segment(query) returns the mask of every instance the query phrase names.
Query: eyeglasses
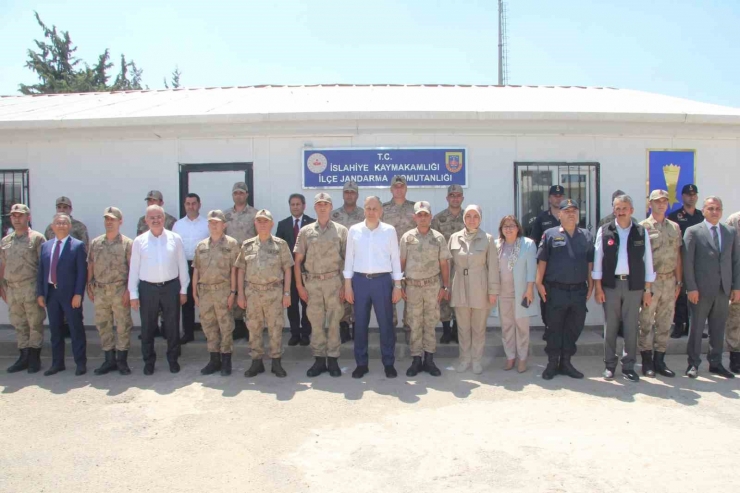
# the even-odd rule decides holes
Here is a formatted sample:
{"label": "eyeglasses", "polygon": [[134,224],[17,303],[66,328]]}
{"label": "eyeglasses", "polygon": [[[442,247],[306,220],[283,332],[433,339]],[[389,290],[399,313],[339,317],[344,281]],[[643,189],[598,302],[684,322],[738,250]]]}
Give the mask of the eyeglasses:
{"label": "eyeglasses", "polygon": [[514,224],[507,224],[503,226],[502,225],[502,229],[519,229],[517,228],[519,227]]}

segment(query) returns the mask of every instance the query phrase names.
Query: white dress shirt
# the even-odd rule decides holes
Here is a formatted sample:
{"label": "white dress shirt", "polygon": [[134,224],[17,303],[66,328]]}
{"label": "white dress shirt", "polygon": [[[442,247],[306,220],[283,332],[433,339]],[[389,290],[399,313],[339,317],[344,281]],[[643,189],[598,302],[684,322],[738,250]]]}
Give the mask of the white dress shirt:
{"label": "white dress shirt", "polygon": [[[720,252],[722,251],[722,236],[721,229],[719,225],[719,221],[716,226],[717,229],[716,229],[718,237],[719,242]],[[712,231],[712,227],[715,227],[710,222],[705,219],[703,222],[706,227],[708,228],[710,236],[712,238],[712,242],[714,237]]]}
{"label": "white dress shirt", "polygon": [[199,242],[209,237],[208,221],[203,216],[199,215],[195,220],[191,220],[186,216],[178,220],[173,226],[172,231],[178,234],[182,239],[186,258],[189,262],[193,260],[196,247]]}
{"label": "white dress shirt", "polygon": [[[617,222],[616,227],[619,238],[619,247],[615,275],[629,275],[628,253],[627,249],[629,233],[632,227],[632,223],[628,228],[621,228]],[[602,263],[604,254],[603,250],[602,229],[609,225],[605,225],[598,230],[595,242],[594,261],[593,266],[592,277],[595,281],[603,279]],[[643,258],[645,266],[645,282],[650,283],[654,282],[656,277],[654,270],[652,256],[652,250],[649,235],[647,230],[644,231],[645,245],[645,252]]]}
{"label": "white dress shirt", "polygon": [[393,280],[400,281],[403,276],[400,264],[400,255],[397,235],[394,227],[381,221],[374,230],[370,230],[364,221],[352,226],[349,230],[346,249],[345,264],[343,274],[346,279],[351,279],[355,272],[366,274],[391,273]]}
{"label": "white dress shirt", "polygon": [[[53,284],[51,278],[51,263],[54,257],[54,253],[57,247],[57,240],[59,240],[55,237],[50,241],[54,242],[52,246],[50,261],[50,265],[48,281],[49,284]],[[63,250],[69,237],[69,235],[61,240],[61,244],[59,245],[60,251],[60,257]]]}
{"label": "white dress shirt", "polygon": [[140,235],[133,241],[130,265],[128,285],[131,299],[139,299],[139,281],[144,281],[152,283],[162,283],[179,277],[181,286],[180,293],[186,295],[190,281],[187,263],[184,252],[183,242],[179,235],[165,229],[158,238],[149,231]]}

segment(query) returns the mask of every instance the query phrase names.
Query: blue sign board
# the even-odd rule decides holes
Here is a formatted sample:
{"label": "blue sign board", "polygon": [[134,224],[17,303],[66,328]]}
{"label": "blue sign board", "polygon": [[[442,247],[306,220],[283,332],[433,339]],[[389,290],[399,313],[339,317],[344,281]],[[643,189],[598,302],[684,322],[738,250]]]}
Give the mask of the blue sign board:
{"label": "blue sign board", "polygon": [[408,187],[447,187],[452,184],[458,184],[467,188],[467,151],[463,148],[304,148],[302,154],[303,188],[342,188],[346,181],[355,181],[360,188],[388,188],[394,175],[401,175],[406,178]]}
{"label": "blue sign board", "polygon": [[686,184],[696,184],[695,177],[695,150],[648,150],[648,194],[653,190],[660,189],[668,191],[669,197],[669,208],[667,214],[682,207],[681,190]]}

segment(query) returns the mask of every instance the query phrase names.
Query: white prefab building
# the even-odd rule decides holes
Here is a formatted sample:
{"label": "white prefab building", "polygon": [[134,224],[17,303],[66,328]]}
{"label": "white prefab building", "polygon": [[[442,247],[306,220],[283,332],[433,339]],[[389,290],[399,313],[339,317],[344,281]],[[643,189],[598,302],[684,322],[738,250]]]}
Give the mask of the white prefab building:
{"label": "white prefab building", "polygon": [[[255,207],[270,209],[277,220],[289,215],[288,196],[295,191],[307,195],[309,215],[315,190],[303,188],[304,148],[465,148],[468,181],[464,201],[483,207],[483,229],[496,235],[501,216],[514,213],[524,220],[546,202],[548,185],[560,182],[582,204],[582,225],[595,232],[599,217],[611,212],[610,195],[618,187],[634,198],[637,217],[644,217],[647,192],[647,151],[653,149],[695,150],[695,180],[701,196],[718,195],[724,199],[725,215],[740,209],[736,182],[740,160],[740,109],[628,90],[582,87],[327,85],[323,86],[267,86],[12,97],[0,97],[0,189],[3,215],[15,201],[30,204],[33,228],[43,232],[55,211],[55,199],[63,194],[73,200],[73,216],[87,224],[91,238],[103,233],[102,210],[114,204],[124,212],[123,233],[133,238],[137,219],[144,213],[146,193],[154,188],[163,192],[166,210],[179,218],[183,195],[189,190],[202,196],[203,212],[231,207],[231,184],[247,179]],[[409,188],[408,199],[430,201],[435,213],[446,207],[444,188]],[[600,324],[604,313],[591,301],[587,324]],[[388,201],[389,189],[360,189],[360,198],[373,193]],[[6,304],[0,304],[0,323],[8,324]],[[93,305],[86,300],[85,311],[92,324]],[[341,204],[341,191],[331,190],[337,204]],[[3,235],[10,224],[3,216]],[[492,315],[488,324],[499,324]]]}

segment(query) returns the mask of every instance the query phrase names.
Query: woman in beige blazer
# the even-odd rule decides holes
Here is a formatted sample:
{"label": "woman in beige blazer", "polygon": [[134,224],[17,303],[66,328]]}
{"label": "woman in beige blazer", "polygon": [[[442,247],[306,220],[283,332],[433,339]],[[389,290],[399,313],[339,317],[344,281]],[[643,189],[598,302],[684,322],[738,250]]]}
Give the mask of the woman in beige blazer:
{"label": "woman in beige blazer", "polygon": [[457,371],[463,373],[472,365],[472,372],[479,375],[482,371],[481,361],[485,344],[486,324],[490,308],[496,304],[497,296],[500,292],[500,277],[498,263],[498,255],[493,236],[480,229],[482,210],[478,205],[469,205],[464,212],[464,229],[451,235],[449,243],[454,269],[452,284],[450,305],[454,308],[458,325],[459,347],[460,354]]}

